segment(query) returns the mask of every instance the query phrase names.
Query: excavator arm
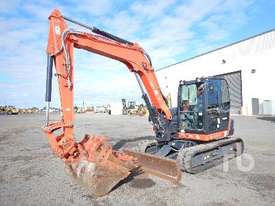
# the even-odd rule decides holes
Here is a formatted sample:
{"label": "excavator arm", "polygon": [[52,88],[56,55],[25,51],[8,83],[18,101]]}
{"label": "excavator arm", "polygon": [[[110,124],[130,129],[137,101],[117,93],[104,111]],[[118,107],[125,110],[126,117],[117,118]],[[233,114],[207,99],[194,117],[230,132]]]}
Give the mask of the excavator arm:
{"label": "excavator arm", "polygon": [[[54,58],[55,65],[57,69],[57,75],[60,77],[64,77],[65,82],[59,86],[64,87],[69,91],[72,91],[71,85],[73,81],[73,47],[86,50],[121,62],[125,64],[129,70],[135,74],[141,87],[146,89],[147,93],[149,96],[151,105],[156,109],[158,113],[163,113],[168,120],[172,119],[171,114],[163,96],[148,54],[136,43],[132,43],[117,37],[116,38],[112,35],[93,27],[91,30],[100,34],[100,35],[69,30],[64,20],[69,18],[64,17],[56,10],[54,10],[49,18],[50,20],[50,30],[47,51],[50,58]],[[72,93],[61,94],[61,98],[66,98],[67,96],[72,99],[73,95]],[[64,105],[64,108],[70,107],[70,111],[67,112],[72,114],[71,105]],[[72,119],[70,114],[67,119]]]}
{"label": "excavator arm", "polygon": [[[149,110],[149,114],[154,126],[154,130],[158,132],[163,131],[160,119],[161,115],[168,121],[172,119],[171,113],[166,103],[158,82],[148,54],[136,43],[132,43],[93,27],[87,27],[92,31],[98,33],[98,35],[70,30],[65,23],[65,19],[70,20],[70,19],[62,16],[59,11],[55,10],[50,16],[50,27],[47,51],[48,55],[48,67],[52,67],[52,62],[54,61],[60,89],[61,105],[64,109],[63,111],[65,123],[70,124],[73,120],[73,74],[74,70],[73,63],[73,47],[86,50],[121,62],[126,65],[129,70],[134,73],[142,92],[142,96]],[[51,82],[50,82],[51,68],[48,68],[49,80],[47,86],[48,90],[46,100],[48,103],[50,99]],[[163,134],[157,134],[158,137],[162,138]],[[70,133],[70,128],[66,132]],[[72,22],[76,23],[76,21],[71,20]]]}
{"label": "excavator arm", "polygon": [[[143,97],[147,105],[156,132],[160,130],[161,125],[160,116],[164,117],[168,122],[172,118],[171,113],[162,94],[149,56],[138,44],[127,41],[94,27],[90,27],[70,19],[62,16],[58,10],[54,10],[49,17],[49,33],[47,51],[47,72],[46,95],[46,125],[43,129],[47,134],[50,145],[53,150],[67,165],[67,169],[69,173],[84,184],[92,188],[92,192],[99,196],[107,193],[121,180],[127,177],[134,168],[137,168],[136,158],[123,152],[113,151],[110,145],[106,142],[104,137],[95,135],[86,135],[82,141],[78,143],[75,140],[73,131],[74,125],[74,103],[73,99],[74,83],[74,63],[73,52],[74,48],[82,49],[94,53],[119,61],[126,65],[129,70],[134,73],[141,89]],[[53,65],[55,66],[56,74],[58,81],[62,115],[62,119],[57,122],[49,123],[49,113],[51,97]],[[162,159],[158,157],[147,155],[145,159],[149,159],[150,165],[143,164],[142,166],[151,170],[159,165],[162,160],[170,170],[166,170],[159,175],[174,182],[178,181],[180,177],[180,173],[174,161]],[[90,29],[92,33],[76,31],[68,28],[66,20],[80,25]]]}

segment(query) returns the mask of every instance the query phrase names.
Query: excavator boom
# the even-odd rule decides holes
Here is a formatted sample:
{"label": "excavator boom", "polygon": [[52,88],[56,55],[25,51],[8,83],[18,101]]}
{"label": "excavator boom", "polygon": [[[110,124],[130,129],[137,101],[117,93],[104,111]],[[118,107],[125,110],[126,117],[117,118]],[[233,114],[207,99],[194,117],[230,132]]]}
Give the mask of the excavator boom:
{"label": "excavator boom", "polygon": [[[46,126],[43,128],[47,135],[50,146],[57,156],[64,160],[67,172],[73,176],[76,180],[85,185],[97,196],[101,196],[107,194],[117,183],[131,174],[131,172],[139,168],[150,173],[167,179],[173,182],[178,182],[180,178],[180,171],[175,161],[165,159],[155,156],[133,152],[122,152],[114,151],[110,145],[106,142],[106,138],[98,135],[86,135],[82,141],[76,142],[74,136],[74,104],[73,100],[74,82],[74,65],[73,52],[74,48],[82,49],[94,53],[119,61],[126,65],[129,70],[134,73],[141,88],[143,97],[149,110],[155,129],[160,130],[161,125],[158,114],[164,115],[167,120],[171,119],[171,113],[165,102],[162,94],[149,56],[137,43],[133,43],[120,38],[94,27],[87,26],[76,21],[62,16],[58,10],[54,10],[49,17],[49,33],[47,51],[47,72],[46,95]],[[56,74],[58,81],[62,114],[62,119],[57,122],[49,122],[49,112],[51,97],[53,65],[55,66]],[[77,31],[68,28],[65,20],[79,25],[91,30],[92,33]],[[166,168],[161,167],[157,165],[166,165]]]}

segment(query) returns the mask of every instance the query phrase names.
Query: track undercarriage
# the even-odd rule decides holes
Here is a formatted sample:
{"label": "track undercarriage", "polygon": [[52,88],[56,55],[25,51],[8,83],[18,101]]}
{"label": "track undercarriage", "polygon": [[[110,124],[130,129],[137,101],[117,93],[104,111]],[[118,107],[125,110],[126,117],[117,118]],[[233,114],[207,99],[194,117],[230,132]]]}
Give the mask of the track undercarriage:
{"label": "track undercarriage", "polygon": [[244,149],[243,139],[239,138],[228,137],[226,138],[206,143],[194,141],[174,139],[166,143],[161,144],[154,140],[150,140],[144,141],[137,146],[137,151],[143,152],[176,160],[182,171],[194,174],[200,172],[217,165],[223,162],[234,158],[242,154]]}

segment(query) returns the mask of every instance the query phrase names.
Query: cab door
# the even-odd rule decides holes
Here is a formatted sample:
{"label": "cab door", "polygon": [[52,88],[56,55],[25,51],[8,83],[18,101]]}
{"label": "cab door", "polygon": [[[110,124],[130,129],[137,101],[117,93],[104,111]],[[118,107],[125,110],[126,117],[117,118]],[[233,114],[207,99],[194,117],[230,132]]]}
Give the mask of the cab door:
{"label": "cab door", "polygon": [[229,121],[230,106],[229,89],[226,80],[219,78],[210,78],[212,79],[208,79],[206,89],[206,108],[205,114],[206,112],[205,119],[205,127],[206,133],[211,133],[220,131],[227,130]]}

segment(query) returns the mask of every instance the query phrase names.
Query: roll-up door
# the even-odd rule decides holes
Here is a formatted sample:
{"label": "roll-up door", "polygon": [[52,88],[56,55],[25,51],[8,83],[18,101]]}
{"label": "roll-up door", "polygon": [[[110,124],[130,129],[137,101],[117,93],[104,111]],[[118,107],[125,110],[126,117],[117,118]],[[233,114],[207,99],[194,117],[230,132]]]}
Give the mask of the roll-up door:
{"label": "roll-up door", "polygon": [[216,77],[221,77],[225,79],[228,83],[229,84],[229,88],[231,104],[231,113],[236,114],[241,114],[241,109],[243,104],[242,91],[242,79],[241,70],[237,71],[232,72],[216,75]]}

